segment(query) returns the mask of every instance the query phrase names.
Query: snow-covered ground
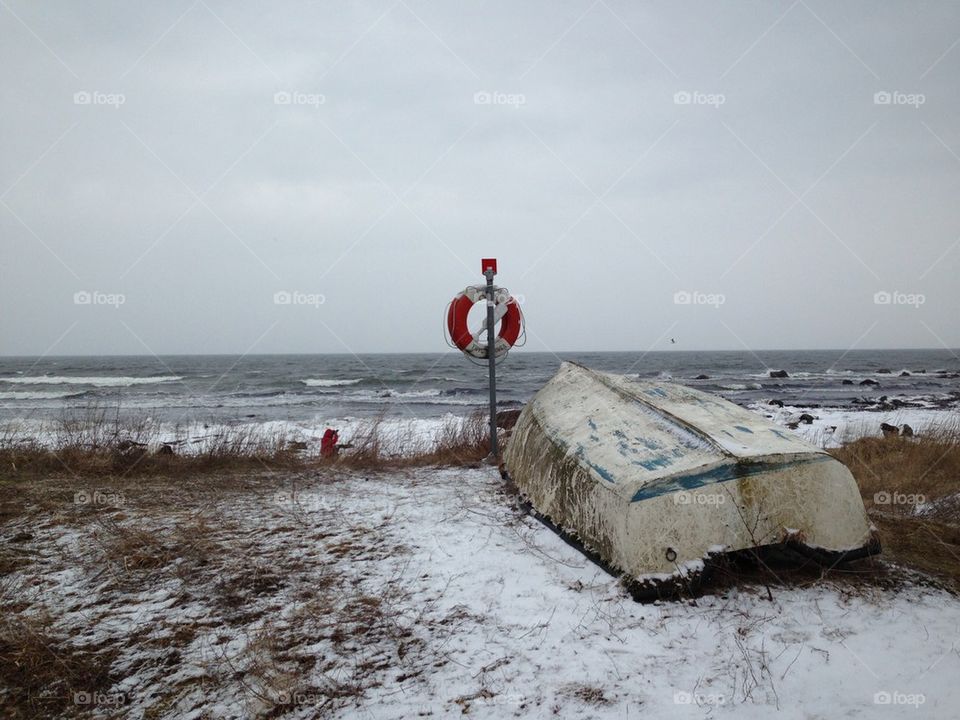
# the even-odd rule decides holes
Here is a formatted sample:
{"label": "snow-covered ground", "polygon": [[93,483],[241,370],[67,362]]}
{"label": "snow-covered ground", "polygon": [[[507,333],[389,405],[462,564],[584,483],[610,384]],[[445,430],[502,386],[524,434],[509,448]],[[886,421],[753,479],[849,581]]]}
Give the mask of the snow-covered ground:
{"label": "snow-covered ground", "polygon": [[[918,435],[930,432],[960,432],[960,410],[949,409],[903,408],[885,411],[832,408],[811,408],[787,405],[782,408],[761,403],[752,405],[748,408],[769,418],[775,423],[787,427],[807,441],[822,448],[835,448],[863,437],[882,437],[881,422],[901,429],[906,424]],[[805,413],[814,418],[808,424],[800,420]]]}
{"label": "snow-covered ground", "polygon": [[[516,717],[569,718],[679,717],[792,718],[956,717],[960,696],[960,601],[951,594],[906,583],[901,589],[857,588],[828,580],[806,588],[762,590],[743,588],[689,602],[637,604],[607,575],[537,522],[513,509],[494,469],[436,469],[350,477],[277,476],[234,490],[203,492],[202,483],[177,492],[127,489],[124,494],[65,523],[24,521],[7,524],[2,533],[29,532],[32,563],[16,571],[30,614],[46,608],[74,644],[117,650],[110,669],[118,682],[78,710],[105,717],[240,718],[269,713],[286,718]],[[186,554],[173,571],[135,567],[105,550],[108,530],[136,528],[162,539],[179,530],[207,551],[196,568]]]}

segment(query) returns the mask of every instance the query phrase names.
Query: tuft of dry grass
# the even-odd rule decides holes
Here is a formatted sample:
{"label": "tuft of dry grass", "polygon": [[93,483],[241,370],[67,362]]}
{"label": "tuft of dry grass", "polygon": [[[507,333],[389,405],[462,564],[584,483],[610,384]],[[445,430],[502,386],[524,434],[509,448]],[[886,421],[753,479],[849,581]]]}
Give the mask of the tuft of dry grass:
{"label": "tuft of dry grass", "polygon": [[955,429],[943,429],[918,437],[863,438],[831,452],[848,466],[859,485],[869,516],[879,531],[885,557],[895,563],[931,575],[956,590],[960,590],[960,433]]}
{"label": "tuft of dry grass", "polygon": [[15,718],[52,717],[82,708],[94,700],[123,701],[118,697],[99,698],[117,681],[110,673],[110,665],[117,652],[78,648],[52,631],[50,617],[3,612],[0,616],[0,703],[4,708],[4,717]]}
{"label": "tuft of dry grass", "polygon": [[834,456],[848,466],[856,478],[867,506],[887,514],[915,514],[920,504],[923,513],[948,521],[960,520],[956,513],[957,507],[949,500],[960,492],[960,433],[941,433],[914,438],[897,436],[881,438],[863,438],[833,451]]}
{"label": "tuft of dry grass", "polygon": [[454,417],[447,418],[433,440],[412,435],[385,437],[382,416],[374,419],[355,433],[352,439],[352,447],[342,451],[335,461],[339,466],[368,470],[382,470],[421,466],[476,466],[486,458],[489,452],[489,434],[487,416],[480,410],[464,418]]}

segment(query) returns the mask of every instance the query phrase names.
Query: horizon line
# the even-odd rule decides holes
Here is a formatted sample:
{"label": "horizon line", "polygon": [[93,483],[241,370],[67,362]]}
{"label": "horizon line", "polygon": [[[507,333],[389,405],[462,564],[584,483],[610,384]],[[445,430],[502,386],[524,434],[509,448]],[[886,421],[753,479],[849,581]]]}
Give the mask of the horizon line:
{"label": "horizon line", "polygon": [[[39,355],[21,354],[0,354],[0,359],[33,359],[117,357],[143,358],[182,357],[263,357],[286,356],[357,356],[436,355],[453,354],[454,350],[447,349],[443,351],[332,352],[286,352],[240,353],[223,352],[207,353],[114,353],[48,354]],[[844,353],[867,352],[902,352],[935,351],[953,353],[960,352],[960,348],[932,347],[878,347],[849,349],[839,348],[773,348],[751,349],[668,349],[644,350],[515,350],[524,354],[623,354],[633,353],[643,355],[659,353],[709,352],[724,353],[739,353],[743,354],[781,352],[840,352]]]}

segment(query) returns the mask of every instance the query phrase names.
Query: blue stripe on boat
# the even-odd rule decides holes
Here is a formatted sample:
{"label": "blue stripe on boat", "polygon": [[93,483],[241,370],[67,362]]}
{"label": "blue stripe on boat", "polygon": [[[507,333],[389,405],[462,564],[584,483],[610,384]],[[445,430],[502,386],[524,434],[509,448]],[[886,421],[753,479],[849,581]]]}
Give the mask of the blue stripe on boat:
{"label": "blue stripe on boat", "polygon": [[708,485],[715,484],[766,473],[777,472],[800,465],[810,464],[833,460],[830,455],[819,455],[815,457],[779,463],[729,463],[701,472],[689,473],[668,478],[648,485],[638,490],[631,499],[632,503],[651,499],[666,494],[699,488]]}

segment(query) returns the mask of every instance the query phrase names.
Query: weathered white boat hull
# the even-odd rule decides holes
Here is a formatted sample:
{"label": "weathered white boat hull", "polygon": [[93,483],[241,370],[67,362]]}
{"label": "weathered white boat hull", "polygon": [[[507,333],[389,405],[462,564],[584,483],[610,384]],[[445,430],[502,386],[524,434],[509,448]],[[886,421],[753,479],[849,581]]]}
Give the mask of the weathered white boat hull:
{"label": "weathered white boat hull", "polygon": [[565,363],[555,377],[530,401],[518,419],[504,457],[508,473],[536,511],[616,569],[638,580],[656,580],[697,571],[711,554],[788,543],[842,559],[844,554],[863,554],[877,550],[856,483],[846,467],[826,453],[795,438],[760,417],[722,399],[674,384],[633,381]]}

